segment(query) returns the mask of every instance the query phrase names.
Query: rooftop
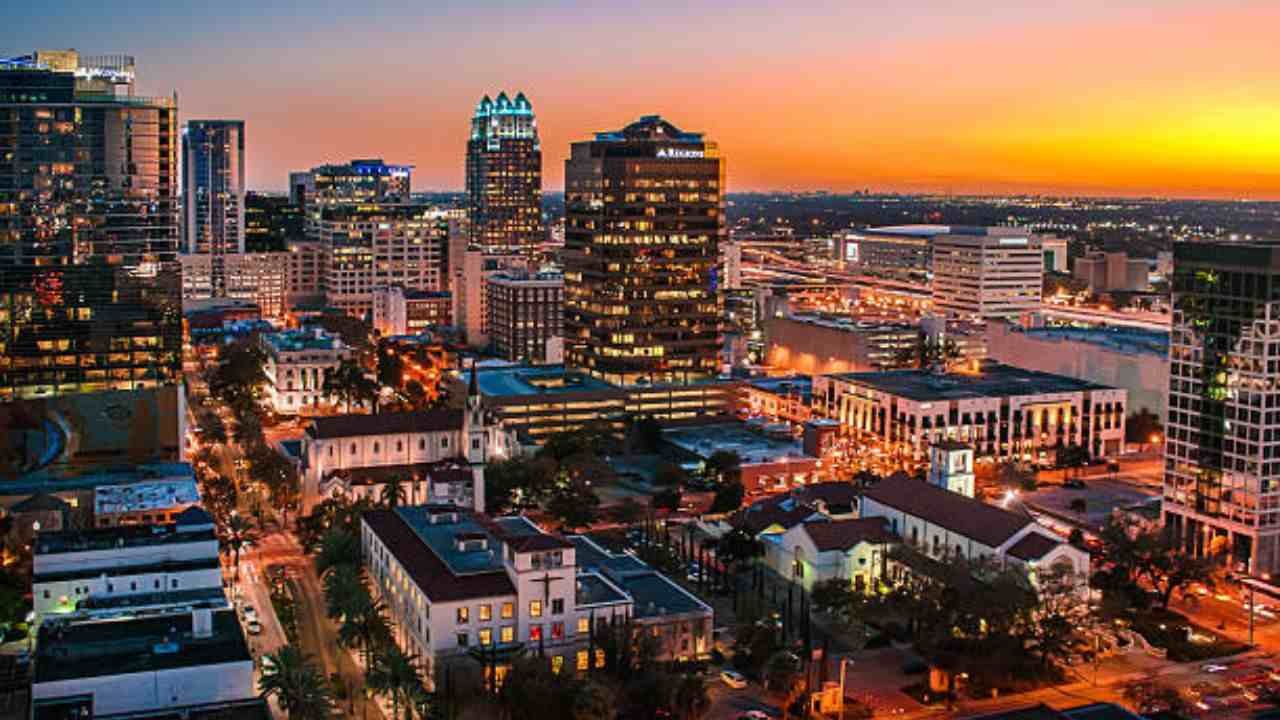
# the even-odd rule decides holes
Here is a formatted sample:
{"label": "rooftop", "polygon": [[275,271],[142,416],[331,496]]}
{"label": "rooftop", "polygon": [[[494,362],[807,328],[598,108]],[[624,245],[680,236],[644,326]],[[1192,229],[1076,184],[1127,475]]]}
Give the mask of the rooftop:
{"label": "rooftop", "polygon": [[[450,602],[474,598],[514,595],[516,590],[507,574],[500,555],[501,546],[469,551],[459,549],[456,536],[481,534],[488,538],[490,529],[477,522],[474,515],[462,510],[445,506],[417,506],[366,512],[362,520],[382,542],[420,590],[433,602]],[[438,522],[432,523],[433,515]]]}
{"label": "rooftop", "polygon": [[36,537],[34,552],[36,556],[66,553],[154,546],[182,543],[201,542],[217,539],[211,524],[191,522],[183,522],[179,524],[155,525],[123,525],[114,527],[39,533]]}
{"label": "rooftop", "polygon": [[993,548],[1001,546],[1026,526],[1034,522],[1029,516],[1008,511],[922,481],[894,475],[884,479],[865,491],[864,500],[869,499],[922,519]]}
{"label": "rooftop", "polygon": [[478,383],[481,394],[488,397],[564,394],[583,392],[615,392],[620,399],[623,395],[621,389],[581,372],[567,370],[563,365],[554,365],[534,367],[517,365],[502,367],[478,367]]}
{"label": "rooftop", "polygon": [[804,531],[810,538],[819,552],[836,551],[846,551],[864,542],[883,544],[897,540],[887,529],[885,519],[876,517],[843,520],[807,522],[802,525]]}
{"label": "rooftop", "polygon": [[914,369],[838,374],[833,377],[899,397],[904,397],[918,402],[1023,396],[1037,394],[1078,392],[1107,389],[1104,385],[1068,377],[995,363],[988,363],[976,374],[951,373],[943,375],[926,370]]}
{"label": "rooftop", "polygon": [[1163,358],[1167,356],[1169,347],[1169,333],[1149,330],[1133,327],[1112,326],[1090,327],[1059,326],[1024,329],[1018,326],[1011,326],[1009,331],[1022,334],[1027,337],[1048,342],[1080,342],[1096,345],[1127,354],[1150,354]]}
{"label": "rooftop", "polygon": [[120,675],[170,669],[252,661],[239,621],[233,610],[212,612],[212,634],[206,638],[192,637],[192,613],[175,614],[125,620],[76,622],[46,622],[39,628],[34,683],[42,683],[110,675]]}
{"label": "rooftop", "polygon": [[641,140],[676,142],[687,143],[701,143],[704,136],[700,133],[684,132],[659,115],[647,115],[617,131],[595,133],[596,142],[619,142]]}
{"label": "rooftop", "polygon": [[632,617],[639,619],[689,613],[712,613],[710,607],[669,579],[630,554],[612,553],[585,536],[576,535],[569,538],[575,548],[579,571],[596,571],[622,589],[633,601]]}
{"label": "rooftop", "polygon": [[307,434],[316,439],[326,439],[404,433],[440,432],[462,429],[463,410],[443,408],[439,409],[400,413],[356,414],[315,417],[307,429]]}
{"label": "rooftop", "polygon": [[1008,549],[1008,554],[1023,561],[1032,562],[1037,561],[1062,544],[1061,540],[1038,533],[1032,532],[1025,536]]}
{"label": "rooftop", "polygon": [[338,336],[330,334],[319,328],[310,328],[304,330],[298,329],[263,335],[262,339],[276,352],[292,352],[310,350],[325,350],[346,349]]}
{"label": "rooftop", "polygon": [[630,602],[629,598],[615,586],[603,578],[600,574],[592,572],[579,572],[576,578],[576,588],[575,603],[578,608],[591,605],[603,605]]}
{"label": "rooftop", "polygon": [[172,479],[156,481],[143,481],[120,485],[103,485],[95,488],[94,510],[96,515],[157,510],[198,503],[200,498],[197,482],[193,479]]}
{"label": "rooftop", "polygon": [[756,389],[777,395],[787,396],[796,395],[806,404],[810,402],[812,395],[812,378],[808,376],[793,376],[789,377],[757,378],[749,380],[747,384]]}
{"label": "rooftop", "polygon": [[788,493],[761,499],[735,514],[733,522],[753,535],[757,535],[774,526],[787,530],[820,513],[814,506]]}
{"label": "rooftop", "polygon": [[746,424],[738,422],[726,422],[670,429],[663,431],[663,437],[666,442],[705,459],[717,451],[725,450],[737,453],[743,465],[780,462],[790,459],[798,460],[811,460],[815,459],[804,453],[801,442],[791,437],[777,437],[750,429]]}

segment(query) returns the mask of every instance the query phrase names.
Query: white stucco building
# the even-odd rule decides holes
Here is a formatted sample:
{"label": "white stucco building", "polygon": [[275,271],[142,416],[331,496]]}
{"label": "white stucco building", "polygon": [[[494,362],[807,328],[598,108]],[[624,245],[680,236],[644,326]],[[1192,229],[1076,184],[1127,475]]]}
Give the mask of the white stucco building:
{"label": "white stucco building", "polygon": [[267,399],[276,413],[290,415],[308,411],[323,403],[328,404],[336,402],[336,398],[326,397],[324,392],[325,374],[336,369],[344,361],[354,357],[354,351],[339,338],[319,328],[291,330],[261,336],[260,342],[266,355],[264,371],[269,381],[266,388]]}

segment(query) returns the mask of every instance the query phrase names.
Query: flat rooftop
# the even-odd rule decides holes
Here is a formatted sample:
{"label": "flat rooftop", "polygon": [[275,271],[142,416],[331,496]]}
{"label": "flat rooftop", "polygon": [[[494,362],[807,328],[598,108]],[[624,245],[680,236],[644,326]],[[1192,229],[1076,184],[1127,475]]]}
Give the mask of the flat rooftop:
{"label": "flat rooftop", "polygon": [[[446,566],[452,575],[462,575],[495,572],[505,572],[501,546],[492,535],[488,526],[480,524],[471,513],[459,509],[433,506],[396,507],[396,513]],[[477,544],[459,546],[460,537],[484,541],[483,547]],[[463,547],[475,548],[464,551]]]}
{"label": "flat rooftop", "polygon": [[488,368],[482,367],[477,370],[477,381],[481,394],[485,396],[531,396],[564,394],[584,392],[617,392],[621,398],[621,389],[584,373],[567,369],[559,365],[537,367],[515,366]]}
{"label": "flat rooftop", "polygon": [[630,598],[596,572],[578,572],[576,579],[575,605],[579,608],[587,606],[605,605],[630,602]]}
{"label": "flat rooftop", "polygon": [[931,401],[1010,397],[1050,393],[1064,393],[1108,389],[1108,386],[1059,375],[1029,370],[991,362],[976,374],[953,373],[944,375],[917,369],[838,374],[834,377],[888,394],[921,402]]}
{"label": "flat rooftop", "polygon": [[84,678],[253,661],[234,610],[212,612],[212,634],[207,638],[192,637],[192,613],[171,614],[124,620],[109,620],[65,623],[46,622],[40,626],[35,662],[34,683],[43,683]]}
{"label": "flat rooftop", "polygon": [[705,459],[717,451],[725,450],[737,453],[743,465],[778,462],[788,458],[813,460],[811,456],[805,454],[801,440],[777,437],[753,430],[746,424],[738,422],[717,423],[663,430],[663,438],[666,442]]}
{"label": "flat rooftop", "polygon": [[698,612],[713,613],[710,607],[671,580],[630,554],[609,552],[586,536],[569,536],[569,540],[575,547],[579,571],[598,572],[623,590],[633,601],[632,616],[639,619]]}
{"label": "flat rooftop", "polygon": [[125,525],[102,528],[38,533],[35,540],[34,555],[38,558],[43,555],[102,550],[157,546],[172,544],[203,542],[217,539],[215,532],[210,525],[200,525],[184,526],[167,524],[163,525]]}
{"label": "flat rooftop", "polygon": [[270,345],[276,352],[288,352],[308,350],[328,350],[341,349],[345,347],[340,338],[317,328],[307,328],[309,329],[289,330],[262,336],[264,341]]}
{"label": "flat rooftop", "polygon": [[791,377],[756,378],[747,381],[748,385],[759,390],[777,395],[797,395],[807,404],[812,398],[812,376],[796,376]]}
{"label": "flat rooftop", "polygon": [[193,478],[153,481],[143,481],[119,485],[103,485],[95,488],[95,515],[147,511],[195,504],[200,501],[198,486]]}
{"label": "flat rooftop", "polygon": [[1013,332],[1020,333],[1030,338],[1047,341],[1070,342],[1083,342],[1130,354],[1146,354],[1167,357],[1170,342],[1169,333],[1133,327],[1110,326],[1102,327],[1070,327],[1066,326],[1023,329],[1015,326],[1009,329]]}

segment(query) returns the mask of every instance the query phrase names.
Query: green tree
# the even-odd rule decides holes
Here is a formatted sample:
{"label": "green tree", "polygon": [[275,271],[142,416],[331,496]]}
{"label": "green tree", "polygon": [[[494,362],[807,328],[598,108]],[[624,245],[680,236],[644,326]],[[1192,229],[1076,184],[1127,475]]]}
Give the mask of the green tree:
{"label": "green tree", "polygon": [[559,521],[563,528],[570,531],[588,526],[597,521],[599,514],[599,499],[589,485],[584,482],[577,481],[567,483],[553,492],[545,508],[551,516]]}
{"label": "green tree", "polygon": [[261,395],[262,390],[269,381],[264,370],[266,359],[265,352],[254,342],[245,340],[224,347],[221,352],[219,362],[206,377],[211,395],[220,398],[231,407],[245,401],[256,402]]}
{"label": "green tree", "polygon": [[769,657],[764,666],[765,683],[767,687],[779,696],[783,720],[790,718],[792,705],[807,691],[807,687],[799,658],[789,651],[780,651]]}
{"label": "green tree", "polygon": [[315,557],[315,564],[317,573],[323,575],[335,567],[342,565],[359,565],[361,557],[361,550],[358,538],[351,532],[339,527],[333,527],[328,530],[322,538],[319,550]]}
{"label": "green tree", "polygon": [[703,716],[710,707],[710,700],[705,681],[702,676],[695,673],[686,673],[680,677],[674,688],[672,703],[675,717],[687,720],[695,720]]}
{"label": "green tree", "polygon": [[681,498],[681,493],[679,489],[675,488],[669,488],[654,494],[651,502],[653,509],[665,509],[671,511],[676,510],[679,506]]}
{"label": "green tree", "polygon": [[371,657],[376,649],[392,642],[391,637],[391,626],[386,616],[385,605],[366,594],[362,597],[351,597],[351,606],[346,608],[339,622],[337,637],[338,642],[345,647],[356,647],[361,651],[365,666],[369,666]]}
{"label": "green tree", "polygon": [[623,525],[631,525],[638,521],[644,514],[645,510],[644,506],[632,497],[627,497],[612,508],[613,515],[616,521]]}
{"label": "green tree", "polygon": [[363,405],[367,403],[372,406],[378,395],[378,384],[366,376],[362,367],[353,360],[343,360],[337,367],[325,370],[322,391],[325,397],[334,398],[345,404],[346,410],[350,414],[352,403]]}
{"label": "green tree", "polygon": [[342,564],[332,568],[323,577],[323,590],[326,602],[326,613],[329,618],[337,620],[350,612],[357,611],[364,607],[371,599],[363,570],[356,564]]}
{"label": "green tree", "polygon": [[728,450],[717,450],[708,457],[704,464],[704,471],[708,477],[718,483],[740,482],[741,470],[741,459],[737,452]]}
{"label": "green tree", "polygon": [[222,539],[224,546],[233,553],[233,563],[235,567],[235,581],[239,583],[240,553],[245,546],[257,540],[258,536],[258,531],[249,517],[241,515],[233,509],[222,528]]}
{"label": "green tree", "polygon": [[673,463],[667,462],[658,466],[655,472],[654,479],[654,484],[663,487],[677,487],[681,486],[689,480],[688,475],[680,466]]}
{"label": "green tree", "polygon": [[389,643],[373,655],[372,664],[367,673],[367,684],[375,692],[391,699],[393,706],[392,720],[400,716],[400,709],[404,708],[404,720],[411,720],[414,697],[419,693],[423,686],[422,679],[417,667],[418,657],[404,654],[394,643]]}
{"label": "green tree", "polygon": [[1030,466],[1022,462],[1010,460],[1000,464],[997,470],[997,481],[1006,488],[1021,490],[1034,490],[1036,486],[1036,473]]}
{"label": "green tree", "polygon": [[588,680],[582,683],[573,696],[571,714],[572,720],[599,720],[603,718],[608,718],[616,714],[617,701],[610,687],[602,683]]}
{"label": "green tree", "polygon": [[745,489],[742,483],[736,479],[722,482],[717,489],[710,509],[710,513],[728,513],[738,510],[742,505],[745,495]]}
{"label": "green tree", "polygon": [[663,431],[661,423],[648,414],[635,419],[631,423],[629,435],[634,452],[652,454],[660,450],[663,440]]}
{"label": "green tree", "polygon": [[1162,436],[1163,429],[1158,417],[1148,409],[1144,407],[1137,412],[1129,415],[1126,421],[1125,429],[1127,442],[1147,446],[1158,442]]}
{"label": "green tree", "polygon": [[394,508],[408,503],[408,492],[405,485],[408,479],[398,475],[397,476],[389,478],[380,491],[379,498],[381,505],[387,508]]}
{"label": "green tree", "polygon": [[281,707],[291,720],[324,720],[332,716],[332,697],[330,687],[318,669],[303,652],[293,645],[286,645],[275,653],[264,656],[270,660],[264,664],[267,668],[259,679],[259,691],[265,697],[275,696]]}

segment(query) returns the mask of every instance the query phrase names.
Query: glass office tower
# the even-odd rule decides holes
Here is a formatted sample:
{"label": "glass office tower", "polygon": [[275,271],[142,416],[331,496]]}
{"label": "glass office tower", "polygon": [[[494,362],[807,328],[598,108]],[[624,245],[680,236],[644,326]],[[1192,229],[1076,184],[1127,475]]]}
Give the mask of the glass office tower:
{"label": "glass office tower", "polygon": [[237,120],[193,120],[186,124],[182,134],[183,210],[183,247],[185,252],[211,255],[211,279],[214,297],[226,297],[225,255],[245,252],[245,201],[244,122]]}
{"label": "glass office tower", "polygon": [[176,104],[172,99],[132,96],[133,58],[115,57],[92,59],[61,52],[46,61],[39,54],[0,61],[0,401],[97,390],[151,388],[181,381],[181,284],[178,251],[177,144]]}
{"label": "glass office tower", "polygon": [[699,134],[683,132],[659,116],[647,116],[619,131],[598,133],[593,141],[574,143],[566,167],[566,234],[564,254],[565,296],[564,324],[567,362],[603,379],[620,384],[683,384],[715,377],[718,373],[721,306],[717,290],[718,247],[725,237],[724,196],[725,165],[716,145]]}
{"label": "glass office tower", "polygon": [[542,243],[544,238],[541,216],[541,154],[536,121],[530,102],[520,92],[513,101],[504,93],[500,93],[495,101],[486,95],[477,106],[472,121],[466,161],[466,183],[471,244],[493,253],[528,251]]}

